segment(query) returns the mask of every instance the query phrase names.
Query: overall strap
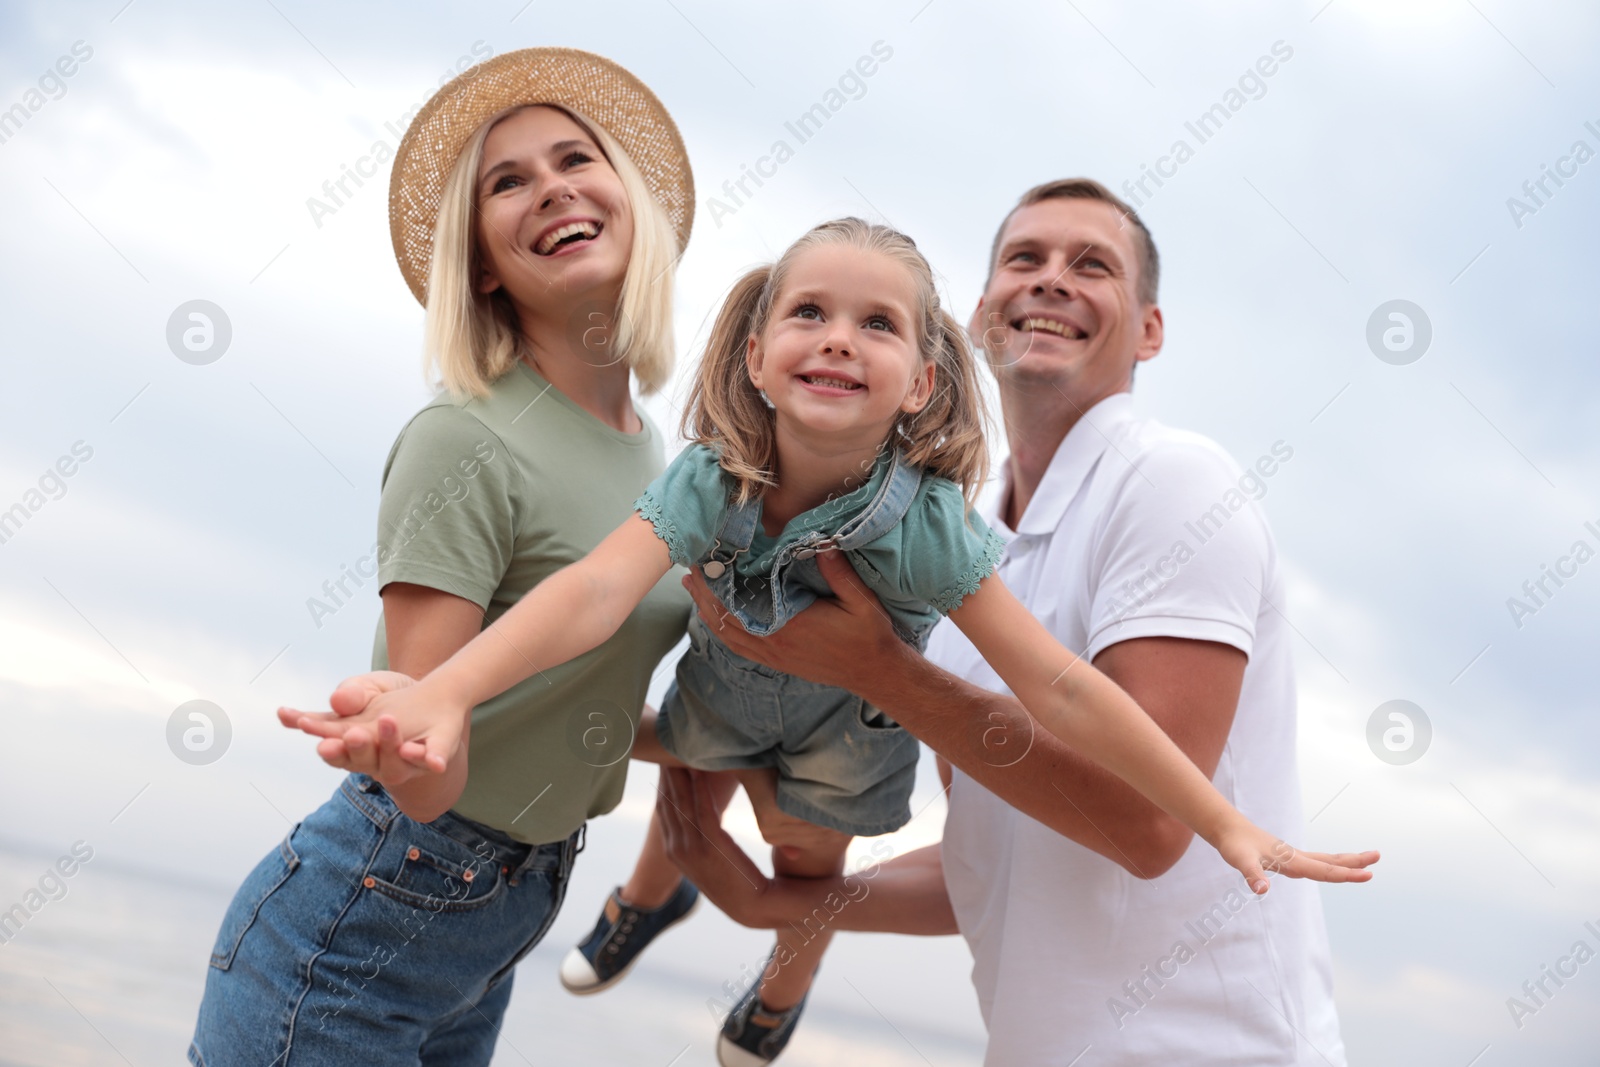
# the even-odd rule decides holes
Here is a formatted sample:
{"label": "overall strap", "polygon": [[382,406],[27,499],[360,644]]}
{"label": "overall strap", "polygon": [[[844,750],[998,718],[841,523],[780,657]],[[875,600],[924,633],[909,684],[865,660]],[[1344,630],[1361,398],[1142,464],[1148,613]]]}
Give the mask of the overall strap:
{"label": "overall strap", "polygon": [[889,471],[872,502],[862,511],[842,526],[830,539],[834,548],[848,551],[857,549],[882,537],[899,524],[906,514],[915,496],[923,475],[921,469],[907,462],[902,452],[897,448],[893,454]]}
{"label": "overall strap", "polygon": [[727,508],[722,524],[715,536],[707,559],[702,562],[702,569],[709,580],[719,578],[731,568],[734,558],[749,549],[761,512],[761,501],[759,497],[753,497],[741,503],[734,499],[735,491],[731,486],[728,490]]}

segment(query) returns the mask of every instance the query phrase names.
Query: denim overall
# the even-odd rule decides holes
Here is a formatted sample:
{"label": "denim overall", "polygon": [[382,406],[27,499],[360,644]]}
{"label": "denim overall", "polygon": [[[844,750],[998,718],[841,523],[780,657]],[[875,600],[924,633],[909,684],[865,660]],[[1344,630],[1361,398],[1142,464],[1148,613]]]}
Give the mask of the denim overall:
{"label": "denim overall", "polygon": [[[665,698],[656,729],[664,748],[693,767],[708,770],[771,767],[778,768],[777,804],[787,814],[858,837],[889,833],[909,821],[909,802],[919,750],[918,741],[877,709],[847,691],[786,675],[734,653],[694,614],[689,623],[690,648],[678,663],[676,678]],[[768,636],[821,596],[833,595],[816,566],[817,553],[832,550],[851,552],[887,534],[903,519],[918,490],[923,473],[896,451],[880,488],[868,505],[831,533],[815,530],[778,550],[769,573],[757,578],[738,575],[733,562],[749,549],[761,515],[760,499],[731,504],[710,550],[696,565],[729,613],[722,625],[737,622],[753,635]],[[927,622],[910,629],[897,619],[897,634],[920,649],[938,616],[930,610]]]}

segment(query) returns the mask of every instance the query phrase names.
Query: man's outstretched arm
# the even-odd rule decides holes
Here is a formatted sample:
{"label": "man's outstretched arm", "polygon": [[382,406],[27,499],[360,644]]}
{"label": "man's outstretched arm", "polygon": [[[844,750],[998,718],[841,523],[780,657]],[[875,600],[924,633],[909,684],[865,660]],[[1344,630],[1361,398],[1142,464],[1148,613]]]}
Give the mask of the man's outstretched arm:
{"label": "man's outstretched arm", "polygon": [[944,881],[938,844],[867,865],[857,872],[829,878],[768,878],[722,827],[709,788],[700,772],[664,766],[661,771],[658,806],[668,854],[686,875],[719,908],[743,926],[768,929],[805,923],[830,929],[925,935],[955,934],[957,929]]}

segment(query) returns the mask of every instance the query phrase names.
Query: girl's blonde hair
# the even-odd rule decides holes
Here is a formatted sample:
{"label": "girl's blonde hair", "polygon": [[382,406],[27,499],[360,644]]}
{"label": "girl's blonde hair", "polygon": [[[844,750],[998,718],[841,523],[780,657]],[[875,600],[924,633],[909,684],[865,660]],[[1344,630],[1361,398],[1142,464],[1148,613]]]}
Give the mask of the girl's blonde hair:
{"label": "girl's blonde hair", "polygon": [[916,414],[902,414],[886,443],[902,450],[911,463],[960,485],[969,507],[989,471],[985,432],[988,422],[978,378],[977,363],[962,325],[941,305],[931,268],[911,238],[891,228],[848,216],[818,225],[790,246],[774,264],[753,269],[735,283],[715,322],[683,415],[682,432],[686,439],[718,449],[721,467],[735,479],[741,503],[776,484],[775,412],[750,380],[746,360],[748,340],[763,333],[793,261],[802,251],[825,245],[842,245],[887,256],[903,266],[914,280],[918,300],[915,311],[916,347],[923,359],[936,367],[933,392],[928,403]]}
{"label": "girl's blonde hair", "polygon": [[[668,216],[651,194],[634,161],[606,130],[570,109],[551,104],[512,107],[484,122],[461,150],[442,190],[426,293],[424,370],[456,396],[481,396],[521,358],[525,347],[512,301],[502,288],[486,295],[476,291],[483,264],[477,241],[477,177],[487,136],[498,122],[530,106],[551,107],[567,115],[591,136],[617,174],[631,208],[633,231],[629,260],[619,300],[609,327],[609,359],[627,363],[644,393],[656,392],[667,383],[673,366],[672,272],[678,253],[676,235]],[[580,323],[576,331],[587,348],[592,330]]]}

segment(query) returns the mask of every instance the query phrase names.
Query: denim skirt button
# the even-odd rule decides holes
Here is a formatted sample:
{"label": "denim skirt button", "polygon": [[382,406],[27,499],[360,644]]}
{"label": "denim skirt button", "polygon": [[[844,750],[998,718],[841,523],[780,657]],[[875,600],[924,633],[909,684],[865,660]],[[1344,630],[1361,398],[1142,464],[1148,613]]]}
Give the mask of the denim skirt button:
{"label": "denim skirt button", "polygon": [[370,876],[364,877],[363,883],[364,887],[370,889],[375,887],[375,879]]}
{"label": "denim skirt button", "polygon": [[420,856],[420,849],[413,847],[408,850],[407,856],[409,860],[416,861]]}
{"label": "denim skirt button", "polygon": [[706,578],[714,580],[722,577],[726,570],[726,565],[720,561],[714,559],[707,562],[702,566],[702,570]]}

